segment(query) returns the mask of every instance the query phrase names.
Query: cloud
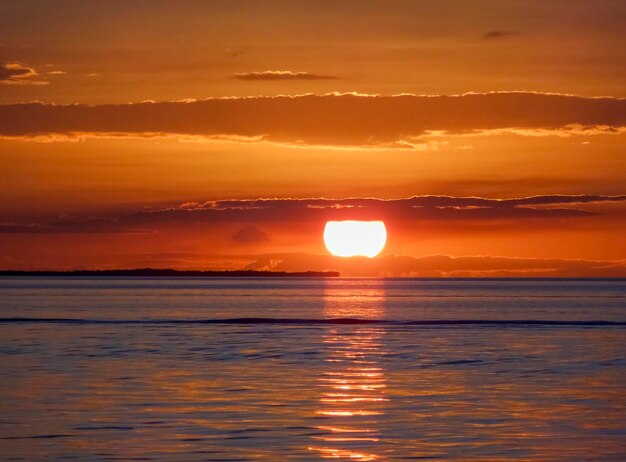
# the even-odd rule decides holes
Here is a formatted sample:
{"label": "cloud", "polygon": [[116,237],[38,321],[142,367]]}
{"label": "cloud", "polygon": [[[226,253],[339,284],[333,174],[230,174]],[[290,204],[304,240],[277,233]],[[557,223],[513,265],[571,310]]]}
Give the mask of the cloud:
{"label": "cloud", "polygon": [[232,236],[232,240],[241,243],[257,243],[266,242],[270,240],[270,236],[255,225],[247,225],[240,229]]}
{"label": "cloud", "polygon": [[65,75],[66,73],[65,71],[57,70],[52,70],[54,71],[50,71],[46,72],[46,74],[51,75]]}
{"label": "cloud", "polygon": [[503,30],[492,30],[494,31],[489,31],[484,34],[482,38],[489,39],[499,39],[519,34],[515,31]]}
{"label": "cloud", "polygon": [[2,62],[0,65],[0,85],[43,85],[48,84],[48,82],[31,79],[39,75],[34,68],[27,66],[17,62]]}
{"label": "cloud", "polygon": [[234,78],[240,80],[330,80],[338,78],[334,76],[317,74],[306,72],[280,71],[281,70],[276,71],[268,70],[268,71],[244,73],[238,73],[234,75]]}
{"label": "cloud", "polygon": [[300,252],[292,252],[253,254],[230,254],[182,253],[162,252],[149,254],[137,254],[127,255],[133,261],[138,261],[143,265],[149,267],[172,267],[184,269],[235,269],[289,271],[340,271],[342,276],[429,277],[605,277],[626,277],[626,260],[563,259],[559,258],[522,258],[486,255],[466,255],[462,256],[442,255],[386,255],[372,259],[364,258],[339,258],[326,254],[319,254]]}
{"label": "cloud", "polygon": [[594,204],[616,202],[626,202],[626,196],[570,195],[547,195],[510,199],[497,199],[473,197],[423,196],[395,199],[359,198],[331,199],[321,198],[299,199],[263,199],[210,201],[202,204],[186,203],[179,207],[148,212],[140,212],[128,215],[125,220],[131,223],[145,223],[162,220],[199,222],[205,220],[212,222],[240,222],[244,221],[267,222],[294,222],[376,218],[392,221],[488,221],[492,223],[499,220],[506,221],[559,219],[596,216],[597,212],[580,209],[581,204]]}
{"label": "cloud", "polygon": [[33,234],[50,232],[51,228],[46,226],[39,223],[21,223],[5,222],[0,224],[0,233],[7,234]]}
{"label": "cloud", "polygon": [[230,58],[235,58],[247,53],[250,49],[250,45],[246,45],[246,46],[238,48],[228,48],[224,51],[224,55]]}
{"label": "cloud", "polygon": [[355,258],[345,259],[324,255],[300,253],[273,254],[257,255],[255,260],[247,265],[244,269],[283,271],[340,271],[342,276],[451,277],[626,277],[626,260],[590,260],[568,259],[522,258],[495,256],[461,256],[439,255],[416,256],[402,255],[388,255],[372,259],[365,258]]}
{"label": "cloud", "polygon": [[[593,210],[593,205],[611,203],[626,203],[626,196],[578,195],[545,195],[511,199],[496,199],[475,197],[419,196],[397,199],[357,198],[335,199],[318,198],[302,199],[263,199],[210,201],[205,203],[187,202],[175,207],[150,211],[131,211],[117,217],[102,219],[93,216],[61,219],[45,223],[10,223],[0,226],[0,233],[149,232],[165,228],[231,226],[235,225],[239,227],[231,239],[244,243],[268,241],[269,236],[257,226],[261,224],[268,226],[298,225],[350,219],[363,220],[380,219],[391,225],[420,224],[421,230],[432,224],[441,233],[445,224],[464,231],[473,230],[484,230],[491,232],[495,229],[509,228],[519,230],[521,224],[530,227],[571,226],[571,219],[590,219],[597,216],[607,217]],[[586,204],[591,210],[582,208]]]}
{"label": "cloud", "polygon": [[338,147],[419,147],[419,137],[431,133],[457,134],[482,133],[494,130],[515,129],[527,132],[547,130],[567,132],[576,127],[580,130],[602,127],[602,133],[621,133],[626,125],[626,99],[612,98],[592,98],[576,96],[522,92],[505,92],[451,96],[418,96],[414,95],[376,96],[340,94],[264,97],[215,98],[194,102],[160,102],[108,105],[59,105],[36,103],[0,105],[0,137],[24,139],[52,137],[124,136],[176,136],[188,139],[212,139],[256,142],[267,141],[301,146],[320,145]]}
{"label": "cloud", "polygon": [[72,234],[76,233],[97,234],[112,233],[119,234],[152,232],[152,230],[125,227],[121,224],[119,219],[91,217],[65,217],[53,220],[43,223],[22,223],[8,222],[0,223],[0,234]]}

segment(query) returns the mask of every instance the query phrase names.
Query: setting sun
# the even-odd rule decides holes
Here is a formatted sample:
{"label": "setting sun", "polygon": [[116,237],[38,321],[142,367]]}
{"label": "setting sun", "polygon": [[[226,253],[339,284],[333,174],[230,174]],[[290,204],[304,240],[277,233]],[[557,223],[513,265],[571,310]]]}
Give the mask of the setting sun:
{"label": "setting sun", "polygon": [[332,255],[341,257],[364,256],[371,258],[379,254],[385,245],[387,237],[386,227],[383,221],[356,221],[349,220],[345,221],[330,221],[326,223],[324,234],[324,241],[327,248]]}

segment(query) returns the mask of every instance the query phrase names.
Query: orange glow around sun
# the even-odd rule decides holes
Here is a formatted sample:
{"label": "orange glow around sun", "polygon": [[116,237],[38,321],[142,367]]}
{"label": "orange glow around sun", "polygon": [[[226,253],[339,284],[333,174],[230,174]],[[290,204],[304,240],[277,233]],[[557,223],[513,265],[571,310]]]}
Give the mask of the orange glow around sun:
{"label": "orange glow around sun", "polygon": [[341,257],[364,256],[370,258],[374,257],[380,253],[386,244],[387,237],[387,233],[385,225],[383,221],[358,221],[349,220],[345,221],[330,221],[326,223],[324,234],[324,241],[328,250],[332,255]]}

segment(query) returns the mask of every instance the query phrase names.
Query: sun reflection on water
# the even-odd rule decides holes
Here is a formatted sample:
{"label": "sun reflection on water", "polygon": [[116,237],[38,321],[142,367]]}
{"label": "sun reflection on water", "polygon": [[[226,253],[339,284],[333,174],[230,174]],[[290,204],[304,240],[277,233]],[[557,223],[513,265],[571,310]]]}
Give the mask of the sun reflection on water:
{"label": "sun reflection on water", "polygon": [[[376,447],[381,439],[378,423],[384,412],[384,408],[388,399],[385,395],[386,381],[384,371],[379,362],[382,352],[384,328],[380,326],[365,325],[358,326],[330,328],[324,332],[322,341],[329,356],[325,360],[328,367],[322,372],[317,384],[320,390],[319,407],[315,414],[323,422],[317,427],[321,434],[311,437],[316,441],[309,448],[324,458],[372,461],[381,459]],[[327,287],[324,293],[324,314],[326,318],[383,319],[385,294],[381,283],[380,287],[350,290]]]}

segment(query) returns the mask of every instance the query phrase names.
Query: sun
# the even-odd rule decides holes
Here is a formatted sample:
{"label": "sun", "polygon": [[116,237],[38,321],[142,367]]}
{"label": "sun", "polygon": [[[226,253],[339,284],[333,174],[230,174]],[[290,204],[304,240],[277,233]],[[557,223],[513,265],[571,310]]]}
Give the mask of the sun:
{"label": "sun", "polygon": [[349,220],[345,221],[331,221],[327,222],[324,230],[324,241],[327,248],[330,253],[335,256],[344,257],[363,256],[371,258],[379,254],[385,246],[387,238],[387,233],[385,225],[383,221],[358,221]]}

